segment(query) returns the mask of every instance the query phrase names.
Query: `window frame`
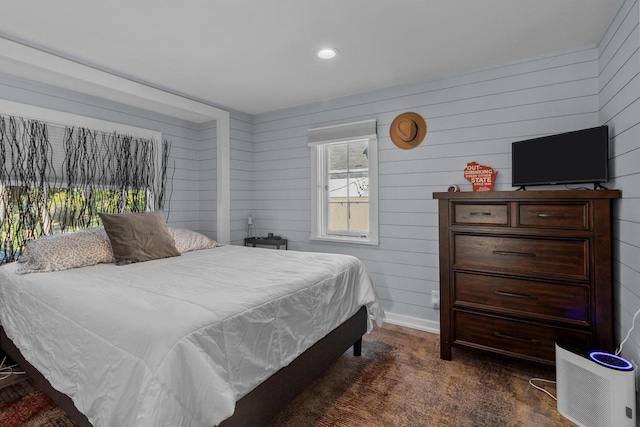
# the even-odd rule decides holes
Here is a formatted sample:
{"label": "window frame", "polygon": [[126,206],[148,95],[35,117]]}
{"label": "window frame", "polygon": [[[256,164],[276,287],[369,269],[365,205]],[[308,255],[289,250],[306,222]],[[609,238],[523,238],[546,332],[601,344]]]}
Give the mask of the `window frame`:
{"label": "window frame", "polygon": [[[360,125],[373,125],[375,133],[375,121],[368,121],[351,124],[335,126],[310,130],[311,166],[311,241],[320,241],[369,245],[379,245],[378,202],[378,142],[377,133],[358,136],[348,132],[348,127]],[[334,233],[328,231],[329,213],[329,170],[328,147],[334,145],[367,140],[369,192],[368,212],[369,216],[369,228],[368,233]],[[311,136],[314,131],[326,131],[332,135],[330,140],[322,140],[322,136]],[[339,132],[343,126],[347,132]],[[343,133],[345,137],[339,137]]]}

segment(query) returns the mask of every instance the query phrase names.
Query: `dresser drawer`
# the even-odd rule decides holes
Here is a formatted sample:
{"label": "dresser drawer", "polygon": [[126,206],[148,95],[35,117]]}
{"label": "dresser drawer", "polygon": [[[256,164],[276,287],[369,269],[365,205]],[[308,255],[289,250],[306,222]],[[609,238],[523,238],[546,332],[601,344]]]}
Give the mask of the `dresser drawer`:
{"label": "dresser drawer", "polygon": [[584,332],[503,318],[470,313],[454,310],[454,343],[498,352],[504,354],[513,355],[532,360],[553,364],[555,357],[555,342],[563,342],[584,347],[591,347],[591,333]]}
{"label": "dresser drawer", "polygon": [[518,205],[519,219],[519,226],[526,227],[549,228],[574,229],[585,230],[589,229],[588,203],[564,204],[535,204],[521,203]]}
{"label": "dresser drawer", "polygon": [[507,203],[490,204],[456,203],[452,203],[453,220],[453,224],[478,225],[509,225],[509,212]]}
{"label": "dresser drawer", "polygon": [[556,321],[564,321],[583,326],[589,326],[589,287],[585,285],[575,285],[543,282],[539,281],[501,277],[460,272],[454,272],[454,306],[501,312],[505,314],[524,316],[541,320]]}
{"label": "dresser drawer", "polygon": [[453,268],[476,269],[487,271],[508,272],[537,277],[564,278],[583,280],[587,280],[589,272],[589,245],[587,239],[560,239],[525,237],[473,235],[467,234],[453,234]]}

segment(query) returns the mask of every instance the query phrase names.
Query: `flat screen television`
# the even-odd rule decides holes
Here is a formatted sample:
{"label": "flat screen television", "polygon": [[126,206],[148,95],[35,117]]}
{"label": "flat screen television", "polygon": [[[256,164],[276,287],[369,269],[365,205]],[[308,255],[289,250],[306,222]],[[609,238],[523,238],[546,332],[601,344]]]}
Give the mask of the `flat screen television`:
{"label": "flat screen television", "polygon": [[594,189],[601,183],[608,181],[608,125],[591,128],[527,140],[512,142],[512,185],[522,187],[535,185],[560,184],[594,183]]}

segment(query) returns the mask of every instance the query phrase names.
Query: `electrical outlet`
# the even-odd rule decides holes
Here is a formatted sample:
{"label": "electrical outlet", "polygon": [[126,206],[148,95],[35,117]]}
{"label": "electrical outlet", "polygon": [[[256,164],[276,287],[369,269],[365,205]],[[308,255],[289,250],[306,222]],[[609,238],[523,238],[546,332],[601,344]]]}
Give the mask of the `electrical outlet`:
{"label": "electrical outlet", "polygon": [[440,306],[440,292],[438,291],[432,291],[432,307],[436,309],[438,309]]}

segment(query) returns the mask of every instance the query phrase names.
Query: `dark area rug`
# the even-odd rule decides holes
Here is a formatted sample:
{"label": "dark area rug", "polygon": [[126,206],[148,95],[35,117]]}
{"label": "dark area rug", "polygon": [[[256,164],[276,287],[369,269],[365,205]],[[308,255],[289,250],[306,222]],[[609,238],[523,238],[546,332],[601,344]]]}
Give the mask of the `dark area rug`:
{"label": "dark area rug", "polygon": [[[528,380],[533,377],[555,379],[555,368],[513,360],[474,350],[454,349],[452,362],[439,359],[439,336],[406,328],[388,325],[364,337],[362,357],[358,358],[347,353],[320,378],[272,421],[270,427],[327,426],[459,426],[574,426],[557,412],[555,400],[530,386]],[[554,384],[543,384],[544,388],[555,394]]]}
{"label": "dark area rug", "polygon": [[24,381],[10,385],[0,390],[0,427],[74,427],[75,425],[66,415],[48,396],[38,389],[33,386],[29,381]]}
{"label": "dark area rug", "polygon": [[[439,336],[392,325],[386,325],[365,336],[361,357],[353,357],[350,350],[321,377],[274,419],[269,427],[327,427],[332,426],[363,427],[382,426],[389,427],[450,426],[454,427],[479,426],[574,426],[557,412],[555,401],[545,394],[531,387],[528,382],[531,377],[554,378],[555,370],[551,367],[508,359],[473,350],[454,349],[452,362],[439,360]],[[0,427],[70,427],[74,425],[54,403],[27,380],[0,390]],[[555,387],[547,384],[545,388],[555,395]]]}

